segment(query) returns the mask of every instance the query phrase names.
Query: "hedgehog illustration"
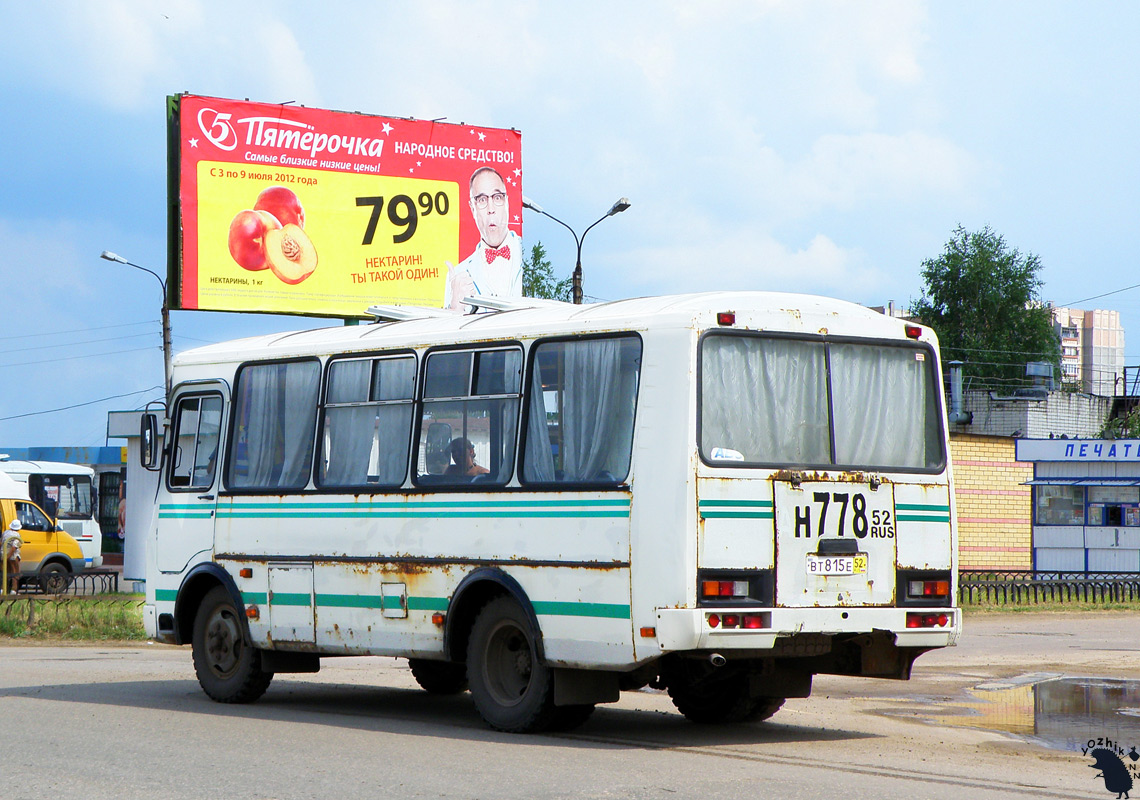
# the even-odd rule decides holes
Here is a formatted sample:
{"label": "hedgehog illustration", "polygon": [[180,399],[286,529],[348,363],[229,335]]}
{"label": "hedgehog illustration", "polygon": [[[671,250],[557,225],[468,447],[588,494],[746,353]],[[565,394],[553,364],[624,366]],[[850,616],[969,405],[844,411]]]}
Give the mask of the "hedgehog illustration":
{"label": "hedgehog illustration", "polygon": [[1095,764],[1087,766],[1101,771],[1094,777],[1103,778],[1106,790],[1111,793],[1116,793],[1118,800],[1122,798],[1129,799],[1129,792],[1133,786],[1133,782],[1123,761],[1111,750],[1104,748],[1094,748],[1089,754],[1095,759]]}

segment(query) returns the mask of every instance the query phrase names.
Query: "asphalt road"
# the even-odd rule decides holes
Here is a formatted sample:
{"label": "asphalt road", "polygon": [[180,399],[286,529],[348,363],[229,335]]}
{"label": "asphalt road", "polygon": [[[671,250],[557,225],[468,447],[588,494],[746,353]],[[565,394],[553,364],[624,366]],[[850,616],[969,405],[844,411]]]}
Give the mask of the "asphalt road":
{"label": "asphalt road", "polygon": [[559,797],[842,798],[1029,798],[1111,797],[1079,751],[1048,749],[1004,733],[961,727],[974,687],[1036,672],[1140,678],[1140,654],[1133,616],[1113,612],[1075,615],[1010,614],[969,617],[961,646],[921,657],[910,683],[818,677],[812,698],[791,701],[768,723],[709,728],[687,723],[660,692],[625,693],[618,704],[601,707],[584,726],[569,734],[522,736],[497,733],[483,726],[466,695],[439,699],[417,689],[404,661],[381,658],[328,659],[317,675],[278,676],[262,701],[244,707],[214,704],[197,687],[188,649],[163,646],[48,646],[0,640],[0,798],[299,798],[386,797],[535,798]]}

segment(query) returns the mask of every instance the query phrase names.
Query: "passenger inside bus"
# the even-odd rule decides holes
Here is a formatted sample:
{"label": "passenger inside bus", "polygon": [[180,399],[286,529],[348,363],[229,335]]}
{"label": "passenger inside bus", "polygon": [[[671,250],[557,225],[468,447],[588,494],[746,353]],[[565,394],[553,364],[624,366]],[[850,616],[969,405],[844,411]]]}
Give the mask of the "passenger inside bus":
{"label": "passenger inside bus", "polygon": [[454,476],[475,476],[489,473],[488,469],[475,463],[475,447],[466,437],[455,437],[450,444],[451,457],[453,463],[448,466],[444,474]]}

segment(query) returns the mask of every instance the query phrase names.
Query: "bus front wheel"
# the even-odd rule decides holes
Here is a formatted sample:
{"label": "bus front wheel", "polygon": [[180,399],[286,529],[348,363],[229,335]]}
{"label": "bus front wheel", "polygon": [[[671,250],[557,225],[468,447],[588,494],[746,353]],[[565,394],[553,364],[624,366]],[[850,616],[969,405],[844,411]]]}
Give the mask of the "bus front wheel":
{"label": "bus front wheel", "polygon": [[430,693],[441,695],[449,695],[461,693],[467,689],[468,683],[465,665],[448,662],[426,660],[422,659],[409,659],[409,665],[414,678],[421,688]]}
{"label": "bus front wheel", "polygon": [[535,732],[550,729],[566,730],[585,721],[594,706],[577,706],[555,707],[553,699],[553,671],[539,660],[528,616],[513,598],[503,596],[490,601],[479,614],[472,629],[468,651],[467,668],[469,687],[477,710],[486,723],[496,729],[514,733]]}
{"label": "bus front wheel", "polygon": [[256,700],[267,690],[274,673],[261,670],[261,652],[248,645],[243,620],[228,591],[223,586],[216,586],[205,595],[194,621],[192,640],[193,663],[200,685],[208,696],[216,701],[226,703],[247,703]]}

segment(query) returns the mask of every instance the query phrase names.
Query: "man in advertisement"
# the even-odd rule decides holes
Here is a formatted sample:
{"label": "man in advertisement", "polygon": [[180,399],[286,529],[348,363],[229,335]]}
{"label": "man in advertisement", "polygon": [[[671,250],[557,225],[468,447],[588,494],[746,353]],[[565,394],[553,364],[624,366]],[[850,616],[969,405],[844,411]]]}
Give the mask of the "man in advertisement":
{"label": "man in advertisement", "polygon": [[492,167],[481,167],[472,174],[469,184],[469,205],[480,235],[480,240],[474,252],[459,264],[454,266],[448,261],[448,278],[445,290],[444,308],[462,309],[462,297],[481,295],[512,297],[522,297],[522,239],[509,229],[510,209],[505,182],[500,174]]}

